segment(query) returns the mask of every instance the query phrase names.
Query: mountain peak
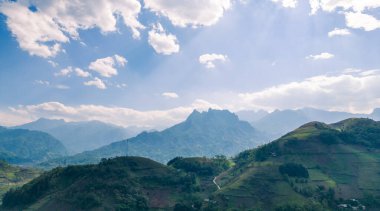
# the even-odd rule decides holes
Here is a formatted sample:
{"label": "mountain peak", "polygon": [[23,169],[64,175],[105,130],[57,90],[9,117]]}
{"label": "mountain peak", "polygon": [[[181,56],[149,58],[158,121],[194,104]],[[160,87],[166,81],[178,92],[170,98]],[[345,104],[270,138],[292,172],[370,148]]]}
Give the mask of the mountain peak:
{"label": "mountain peak", "polygon": [[190,114],[186,121],[186,122],[201,121],[207,120],[214,121],[239,121],[239,119],[237,115],[227,110],[223,110],[211,109],[211,108],[207,110],[209,111],[198,112],[200,111],[195,110]]}
{"label": "mountain peak", "polygon": [[63,119],[50,119],[42,117],[35,121],[36,122],[43,123],[54,122],[65,123],[65,120]]}

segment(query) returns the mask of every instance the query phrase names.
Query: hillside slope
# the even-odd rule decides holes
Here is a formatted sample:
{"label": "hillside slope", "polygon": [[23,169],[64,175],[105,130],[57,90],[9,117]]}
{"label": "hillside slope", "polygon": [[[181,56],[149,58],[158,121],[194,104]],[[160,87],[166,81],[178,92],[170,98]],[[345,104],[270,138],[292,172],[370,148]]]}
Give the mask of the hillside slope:
{"label": "hillside slope", "polygon": [[32,131],[21,129],[8,129],[2,128],[0,131],[0,159],[8,162],[14,164],[29,164],[41,162],[51,159],[61,157],[67,155],[67,151],[60,141],[56,139],[50,135],[46,133],[37,131]]}
{"label": "hillside slope", "polygon": [[113,142],[125,139],[131,137],[135,135],[143,130],[142,128],[125,128],[114,125],[101,122],[97,121],[77,122],[67,122],[63,120],[53,120],[41,118],[36,121],[19,126],[15,127],[18,128],[25,129],[42,131],[50,134],[58,139],[63,143],[70,153],[79,153],[84,151],[93,150],[102,146],[104,146]]}
{"label": "hillside slope", "polygon": [[[10,191],[4,196],[2,210],[71,210],[136,210],[159,209],[169,210],[175,207],[188,206],[193,206],[198,207],[202,206],[201,189],[200,184],[204,184],[197,175],[188,172],[188,165],[184,165],[185,160],[181,159],[174,160],[170,167],[145,158],[137,157],[120,157],[111,159],[105,159],[99,164],[95,165],[75,166],[71,166],[63,168],[57,168],[49,172],[45,173],[19,189]],[[202,158],[198,158],[191,161],[194,165],[200,169],[211,169],[201,176],[203,177],[212,178],[214,172],[216,173],[220,172],[220,168],[210,160]],[[208,183],[211,187],[205,191],[212,192],[217,188],[213,186],[211,178]],[[179,166],[177,169],[171,166]]]}
{"label": "hillside slope", "polygon": [[2,198],[5,193],[12,188],[15,188],[20,186],[30,181],[35,178],[41,174],[41,171],[35,169],[18,167],[19,166],[14,166],[10,165],[4,161],[0,160],[0,198]]}
{"label": "hillside slope", "polygon": [[248,122],[240,121],[236,115],[226,110],[210,110],[202,113],[195,111],[183,122],[165,130],[160,132],[144,132],[133,138],[127,140],[116,142],[101,148],[62,159],[53,160],[40,165],[44,167],[72,164],[97,163],[101,158],[108,157],[123,156],[125,155],[146,157],[164,163],[178,156],[189,157],[204,156],[211,157],[222,154],[228,156],[233,156],[243,150],[255,147],[267,141],[264,135],[252,128]]}
{"label": "hillside slope", "polygon": [[337,210],[339,205],[345,204],[350,207],[351,199],[357,199],[359,203],[353,206],[365,205],[369,208],[380,207],[380,123],[367,119],[349,119],[332,125],[316,122],[309,123],[273,142],[256,149],[243,152],[235,158],[236,166],[218,177],[217,183],[221,184],[222,189],[215,194],[221,207],[230,207],[253,208],[269,210],[303,209],[320,210]]}

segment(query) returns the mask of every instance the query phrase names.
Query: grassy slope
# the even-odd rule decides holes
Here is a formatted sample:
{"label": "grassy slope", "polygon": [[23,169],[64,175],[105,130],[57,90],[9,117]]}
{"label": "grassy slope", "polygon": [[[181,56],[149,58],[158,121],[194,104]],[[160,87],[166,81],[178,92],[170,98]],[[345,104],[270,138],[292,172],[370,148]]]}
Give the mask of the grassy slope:
{"label": "grassy slope", "polygon": [[166,209],[174,207],[177,202],[192,200],[200,190],[199,185],[199,181],[193,176],[181,170],[178,170],[145,158],[137,157],[120,157],[103,161],[97,165],[71,166],[64,168],[57,168],[45,174],[29,183],[22,188],[14,192],[9,193],[4,200],[4,204],[3,209],[20,208],[34,210],[85,210],[89,209],[100,210],[129,209],[136,210],[143,210],[147,208],[156,209]]}
{"label": "grassy slope", "polygon": [[30,181],[40,175],[41,172],[38,170],[27,168],[22,168],[14,166],[12,166],[3,161],[0,161],[0,198],[4,197],[3,196],[9,189],[18,187]]}
{"label": "grassy slope", "polygon": [[[350,120],[330,126],[320,123],[310,123],[283,137],[272,144],[277,146],[269,150],[266,161],[255,161],[255,154],[257,149],[240,154],[252,162],[237,162],[236,167],[222,174],[217,180],[223,188],[216,194],[225,207],[255,207],[267,210],[274,209],[279,206],[291,203],[301,205],[316,203],[324,209],[335,207],[338,199],[349,199],[353,198],[360,199],[368,198],[368,194],[380,198],[380,151],[378,147],[376,137],[380,138],[379,130],[372,130],[379,127],[378,123],[361,119]],[[310,176],[306,183],[302,182],[296,182],[294,178],[288,179],[279,173],[278,166],[290,162],[302,164],[308,169]],[[359,127],[371,131],[356,136],[354,141],[371,143],[366,145],[355,143],[348,143],[342,136],[343,131],[351,132]],[[328,201],[329,187],[335,192],[332,202]],[[368,140],[368,133],[373,134]],[[326,139],[333,139],[332,143]]]}

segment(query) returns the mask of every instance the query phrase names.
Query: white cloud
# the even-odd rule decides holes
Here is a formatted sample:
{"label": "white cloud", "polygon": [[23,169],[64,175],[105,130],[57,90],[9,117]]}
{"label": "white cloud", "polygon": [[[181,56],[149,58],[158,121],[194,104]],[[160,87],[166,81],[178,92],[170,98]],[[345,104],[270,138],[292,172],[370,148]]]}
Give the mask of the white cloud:
{"label": "white cloud", "polygon": [[96,77],[94,79],[86,82],[84,82],[85,87],[86,86],[94,86],[98,88],[99,89],[105,89],[107,88],[104,82],[100,79]]}
{"label": "white cloud", "polygon": [[66,85],[59,84],[55,86],[55,88],[63,90],[70,89],[70,87]]}
{"label": "white cloud", "polygon": [[68,78],[73,71],[73,69],[70,65],[69,67],[62,69],[58,72],[54,74],[54,75],[58,77],[61,76],[68,76]]}
{"label": "white cloud", "polygon": [[[140,34],[139,30],[145,28],[138,20],[138,15],[141,9],[141,5],[138,0],[114,0],[110,1],[106,0],[99,0],[95,3],[91,0],[78,0],[66,1],[44,0],[21,0],[16,2],[5,1],[0,3],[0,12],[7,16],[7,23],[8,27],[19,43],[20,47],[31,54],[46,58],[56,56],[61,50],[61,43],[65,43],[69,41],[69,36],[73,39],[78,39],[79,35],[78,31],[94,28],[98,28],[104,33],[113,32],[117,30],[116,28],[118,17],[121,17],[125,25],[131,29],[134,38],[139,38]],[[32,4],[37,8],[37,11],[31,11],[27,8]]]}
{"label": "white cloud", "polygon": [[380,0],[309,0],[311,8],[311,14],[315,14],[320,9],[327,12],[332,12],[337,11],[341,14],[344,14],[346,19],[346,26],[357,29],[362,28],[367,31],[371,31],[380,28],[380,21],[375,17],[371,15],[365,14],[362,12],[380,8]]}
{"label": "white cloud", "polygon": [[[6,1],[1,3],[0,4],[0,12],[4,14],[7,18],[6,22],[8,27],[18,42],[21,48],[26,51],[31,55],[34,55],[46,58],[49,57],[54,57],[61,49],[60,43],[65,43],[69,41],[68,37],[66,37],[59,27],[52,19],[52,18],[45,14],[31,11],[25,6],[18,3]],[[46,44],[50,42],[54,44]]]}
{"label": "white cloud", "polygon": [[220,61],[220,62],[224,62],[228,59],[227,55],[217,54],[204,54],[199,57],[199,62],[204,65],[205,65],[206,68],[210,69],[215,68],[215,62]]}
{"label": "white cloud", "polygon": [[54,66],[54,68],[59,66],[59,64],[51,60],[48,60],[48,62],[53,68]]}
{"label": "white cloud", "polygon": [[180,48],[178,41],[175,35],[166,33],[161,24],[157,23],[159,24],[154,25],[152,29],[152,30],[149,31],[149,36],[148,41],[149,43],[157,53],[168,55],[179,52]]}
{"label": "white cloud", "polygon": [[344,111],[358,113],[367,113],[371,112],[373,108],[380,106],[380,82],[380,75],[378,71],[362,71],[365,73],[345,74],[334,76],[328,76],[324,75],[308,78],[302,81],[289,83],[271,87],[258,92],[240,94],[241,104],[250,108],[259,108],[268,110],[281,109],[293,109],[307,107],[311,107],[329,110]]}
{"label": "white cloud", "polygon": [[334,55],[330,53],[325,52],[317,55],[310,55],[305,58],[307,59],[318,60],[322,60],[331,59],[335,57]]}
{"label": "white cloud", "polygon": [[91,76],[91,75],[90,73],[79,68],[75,68],[75,70],[74,70],[77,76],[80,77],[86,78]]}
{"label": "white cloud", "polygon": [[344,29],[336,28],[335,29],[329,32],[328,35],[329,37],[340,36],[346,36],[351,34],[351,33],[348,29]]}
{"label": "white cloud", "polygon": [[380,2],[377,0],[309,0],[311,6],[313,11],[312,12],[314,13],[321,9],[328,12],[332,12],[339,9],[344,10],[352,10],[357,12],[361,12],[365,10],[374,9],[380,7]]}
{"label": "white cloud", "polygon": [[217,23],[220,18],[223,17],[225,11],[231,8],[232,0],[144,0],[145,7],[158,14],[165,16],[169,18],[173,25],[183,27],[190,26],[194,27],[201,26],[209,26]]}
{"label": "white cloud", "polygon": [[118,88],[123,89],[121,88],[126,88],[129,86],[127,84],[123,83],[119,84],[114,85]]}
{"label": "white cloud", "polygon": [[178,94],[173,92],[165,92],[161,94],[163,95],[162,96],[166,98],[169,98],[174,99],[179,98]]}
{"label": "white cloud", "polygon": [[127,63],[127,61],[124,57],[117,55],[112,56],[114,57],[107,57],[95,60],[95,61],[90,63],[89,68],[89,69],[99,73],[101,76],[106,77],[110,77],[114,76],[118,74],[118,72],[116,68],[116,65],[118,65],[122,67]]}
{"label": "white cloud", "polygon": [[297,6],[298,0],[272,0],[272,1],[277,3],[281,3],[283,7],[290,8],[295,8]]}
{"label": "white cloud", "polygon": [[[13,119],[22,118],[18,121],[12,122],[12,124],[19,124],[27,122],[23,119],[27,119],[28,121],[35,120],[41,117],[57,119],[64,119],[68,121],[83,121],[96,120],[124,126],[135,126],[148,127],[158,129],[163,129],[185,120],[190,113],[195,109],[202,111],[206,110],[210,108],[220,109],[220,107],[203,100],[195,100],[190,106],[178,107],[166,110],[160,110],[140,111],[129,108],[121,107],[109,107],[98,105],[88,105],[70,106],[57,102],[47,102],[42,104],[21,106],[10,108],[9,110],[0,112],[0,117],[6,116],[15,116]],[[7,119],[0,118],[0,124],[5,124]]]}
{"label": "white cloud", "polygon": [[50,82],[48,81],[40,80],[36,80],[35,82],[36,84],[49,86],[50,84]]}
{"label": "white cloud", "polygon": [[120,66],[124,67],[127,62],[126,58],[125,58],[121,56],[116,54],[115,56],[114,54],[114,57],[116,61]]}
{"label": "white cloud", "polygon": [[371,31],[380,28],[380,20],[379,20],[374,17],[370,15],[365,14],[358,12],[347,12],[346,14],[345,12],[346,24],[347,26],[353,28],[357,29],[362,28],[366,31]]}

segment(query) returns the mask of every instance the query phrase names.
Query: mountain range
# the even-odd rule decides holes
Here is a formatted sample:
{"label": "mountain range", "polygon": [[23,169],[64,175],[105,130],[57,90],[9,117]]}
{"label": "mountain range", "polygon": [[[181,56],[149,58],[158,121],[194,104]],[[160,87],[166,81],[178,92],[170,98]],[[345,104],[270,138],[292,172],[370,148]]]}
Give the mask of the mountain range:
{"label": "mountain range", "polygon": [[[267,210],[271,211],[300,210],[330,211],[335,210],[376,210],[380,205],[380,155],[380,123],[370,119],[352,118],[332,124],[318,122],[310,122],[272,142],[253,149],[243,151],[229,161],[223,155],[212,158],[188,158],[176,157],[164,165],[146,158],[134,157],[121,157],[110,159],[104,159],[97,165],[72,166],[51,170],[19,189],[9,191],[4,198],[2,208],[6,210],[28,209],[35,210],[153,210],[161,209],[168,210]],[[199,114],[195,113],[190,119],[206,118],[211,112]]]}
{"label": "mountain range", "polygon": [[118,156],[140,156],[149,158],[164,163],[177,156],[191,157],[196,156],[203,156],[212,157],[216,155],[220,155],[233,156],[243,150],[255,147],[269,141],[266,137],[251,126],[248,122],[242,121],[234,114],[226,110],[213,110],[211,109],[206,112],[199,112],[195,110],[185,121],[162,131],[148,132],[144,132],[133,138],[116,142],[92,151],[85,152],[71,156],[57,159],[41,164],[42,167],[51,167],[72,164],[78,164],[95,163],[99,162],[101,158],[108,158]]}
{"label": "mountain range", "polygon": [[240,119],[250,122],[252,126],[256,128],[256,129],[265,133],[273,140],[278,138],[290,131],[294,130],[302,125],[312,121],[318,121],[328,123],[332,123],[340,121],[345,119],[352,118],[370,118],[376,120],[380,120],[380,109],[376,109],[370,114],[357,114],[345,112],[327,111],[318,109],[310,108],[302,108],[304,109],[290,110],[276,110],[270,113],[262,110],[256,111],[241,111],[236,113]]}
{"label": "mountain range", "polygon": [[95,149],[104,146],[113,142],[125,139],[136,135],[145,128],[132,127],[126,128],[98,121],[69,122],[62,120],[57,120],[41,118],[37,120],[23,125],[17,126],[15,128],[27,129],[32,130],[42,131],[50,134],[61,141],[68,150],[70,154],[80,153],[81,152]]}

